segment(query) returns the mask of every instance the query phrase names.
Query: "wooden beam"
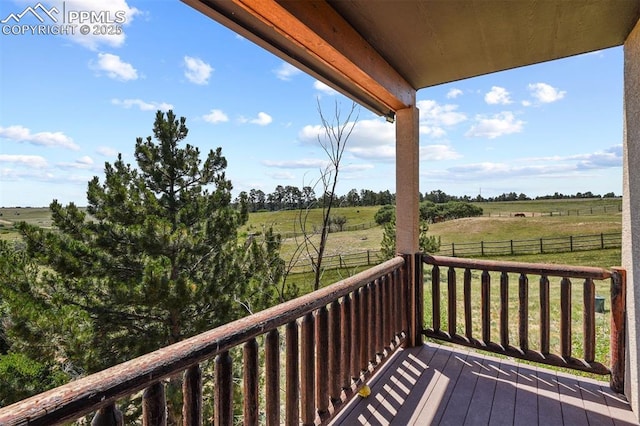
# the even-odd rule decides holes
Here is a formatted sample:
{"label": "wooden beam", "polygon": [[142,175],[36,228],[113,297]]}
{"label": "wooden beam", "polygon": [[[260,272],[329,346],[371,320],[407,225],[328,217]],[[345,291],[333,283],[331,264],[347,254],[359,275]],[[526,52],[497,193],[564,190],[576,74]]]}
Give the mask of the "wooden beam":
{"label": "wooden beam", "polygon": [[340,92],[382,115],[390,115],[415,103],[415,89],[390,65],[371,46],[357,31],[324,0],[301,1],[281,0],[183,0],[184,2],[289,62],[301,68]]}

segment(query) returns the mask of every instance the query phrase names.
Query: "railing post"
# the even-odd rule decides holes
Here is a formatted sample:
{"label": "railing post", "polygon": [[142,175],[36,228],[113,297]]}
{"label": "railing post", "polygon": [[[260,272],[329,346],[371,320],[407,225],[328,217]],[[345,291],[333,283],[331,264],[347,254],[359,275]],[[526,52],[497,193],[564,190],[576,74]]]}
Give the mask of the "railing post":
{"label": "railing post", "polygon": [[142,402],[143,418],[142,426],[167,426],[167,411],[164,384],[161,382],[156,382],[144,390]]}
{"label": "railing post", "polygon": [[611,389],[619,393],[624,393],[625,360],[626,318],[626,270],[621,268],[612,268],[613,273],[611,279],[611,330],[610,339],[611,363],[611,374],[610,385]]}
{"label": "railing post", "polygon": [[584,360],[589,363],[593,362],[595,359],[595,343],[596,339],[595,334],[595,284],[592,278],[588,278],[584,280],[583,287],[583,336]]}
{"label": "railing post", "polygon": [[314,326],[314,317],[312,313],[308,313],[301,320],[300,344],[301,348],[300,355],[300,397],[302,424],[306,426],[310,426],[314,424],[316,415],[315,409],[314,388],[314,367],[315,363]]}
{"label": "railing post", "polygon": [[572,352],[571,343],[572,330],[571,323],[571,281],[565,277],[560,281],[560,336],[561,356],[566,360],[571,357]]}
{"label": "railing post", "polygon": [[483,344],[486,345],[491,341],[491,325],[490,308],[491,304],[490,297],[490,274],[486,269],[481,272],[481,325],[482,330],[481,331]]}
{"label": "railing post", "polygon": [[286,417],[286,425],[291,426],[295,426],[299,425],[300,416],[299,403],[300,384],[299,375],[299,344],[298,325],[296,319],[286,324],[286,359],[285,363],[286,379],[286,399],[285,403]]}
{"label": "railing post", "polygon": [[275,426],[280,424],[280,341],[278,329],[275,329],[268,332],[265,339],[265,400],[266,422],[266,426]]}
{"label": "railing post", "polygon": [[214,372],[215,377],[214,392],[214,417],[216,426],[229,426],[233,425],[233,404],[232,406],[233,397],[232,359],[228,351],[226,351],[216,356]]}
{"label": "railing post", "polygon": [[405,256],[405,260],[408,268],[408,275],[409,281],[408,285],[409,291],[410,315],[408,341],[408,346],[412,347],[422,345],[423,341],[422,333],[423,329],[423,299],[424,295],[423,282],[423,268],[422,253],[415,253],[417,254]]}
{"label": "railing post", "polygon": [[96,414],[91,422],[91,426],[124,426],[124,421],[122,412],[114,405],[116,404],[111,404],[107,406],[100,409]]}
{"label": "railing post", "polygon": [[202,372],[200,366],[197,364],[187,369],[184,375],[183,388],[183,426],[198,426],[202,424],[202,405],[203,401],[202,396]]}
{"label": "railing post", "polygon": [[244,405],[243,410],[244,420],[244,425],[249,426],[258,424],[259,406],[259,395],[258,348],[258,344],[255,338],[246,342],[243,349],[243,367],[244,371],[243,384],[243,393]]}

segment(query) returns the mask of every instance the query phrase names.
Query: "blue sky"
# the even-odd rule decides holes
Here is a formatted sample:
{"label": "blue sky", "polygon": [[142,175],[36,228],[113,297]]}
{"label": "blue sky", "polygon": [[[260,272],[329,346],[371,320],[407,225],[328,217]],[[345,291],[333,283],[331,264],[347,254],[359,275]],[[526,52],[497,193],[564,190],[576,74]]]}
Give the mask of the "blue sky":
{"label": "blue sky", "polygon": [[[332,113],[336,101],[345,113],[351,101],[177,0],[42,1],[45,10],[102,12],[91,23],[124,20],[120,34],[99,37],[79,34],[79,21],[74,34],[35,34],[21,26],[41,24],[32,14],[10,19],[38,2],[0,1],[0,20],[5,20],[0,37],[0,206],[46,206],[54,199],[86,205],[87,182],[94,176],[103,177],[104,162],[113,162],[119,152],[132,164],[135,138],[150,136],[156,110],[173,109],[177,115],[187,117],[188,142],[206,152],[220,146],[228,161],[227,176],[234,184],[234,194],[254,188],[270,194],[278,184],[302,187],[315,183],[327,158],[316,141],[319,130],[318,101],[325,113]],[[585,192],[622,194],[622,48],[614,48],[561,60],[460,81],[419,91],[420,125],[420,192],[439,189],[449,194],[488,197],[510,192],[538,195]],[[338,191],[345,195],[351,188],[395,191],[394,126],[361,107],[358,122],[346,148]],[[48,27],[59,25],[42,15]]]}

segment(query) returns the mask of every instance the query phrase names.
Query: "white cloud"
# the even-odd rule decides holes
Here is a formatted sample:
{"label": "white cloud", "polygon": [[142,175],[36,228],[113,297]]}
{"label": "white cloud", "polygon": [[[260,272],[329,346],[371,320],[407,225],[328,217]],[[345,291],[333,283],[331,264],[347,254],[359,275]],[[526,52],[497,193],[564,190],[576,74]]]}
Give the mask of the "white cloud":
{"label": "white cloud", "polygon": [[105,72],[109,78],[124,81],[134,80],[138,79],[138,71],[130,64],[122,61],[119,56],[107,53],[98,53],[98,58],[97,63],[91,61],[89,65],[91,69],[101,72]]}
{"label": "white cloud", "polygon": [[10,163],[24,165],[33,168],[47,168],[47,163],[46,159],[40,156],[32,155],[20,155],[0,154],[0,163]]}
{"label": "white cloud", "polygon": [[593,170],[605,170],[622,166],[622,145],[616,145],[602,151],[563,156],[512,158],[509,163],[491,162],[482,162],[466,164],[462,164],[442,170],[431,169],[423,171],[421,175],[436,181],[489,181],[498,179],[509,181],[518,178],[548,178],[553,179],[570,178],[578,178],[588,176],[594,176]]}
{"label": "white cloud", "polygon": [[466,132],[465,136],[470,137],[480,137],[492,139],[503,135],[521,132],[525,122],[521,120],[517,120],[512,112],[505,111],[492,116],[478,115],[475,120],[477,122]]}
{"label": "white cloud", "polygon": [[114,149],[110,147],[104,146],[98,146],[100,147],[96,148],[96,152],[101,155],[107,157],[114,157],[118,154],[117,150]]}
{"label": "white cloud", "polygon": [[294,174],[287,171],[279,171],[277,172],[266,174],[273,179],[278,180],[285,180],[289,181],[294,180],[297,178]]}
{"label": "white cloud", "polygon": [[211,75],[213,68],[209,64],[204,62],[202,59],[188,56],[184,56],[185,76],[189,81],[195,84],[202,85],[208,84],[208,80]]}
{"label": "white cloud", "polygon": [[257,118],[252,120],[251,119],[251,123],[263,126],[270,124],[272,121],[272,117],[268,114],[263,112],[259,112]]}
{"label": "white cloud", "polygon": [[[346,143],[345,151],[351,153],[355,158],[370,159],[378,159],[384,161],[392,161],[395,154],[395,126],[379,118],[374,119],[369,119],[359,120]],[[305,145],[314,145],[318,146],[318,138],[325,138],[325,129],[320,125],[305,125],[298,134],[298,140]],[[353,123],[349,123],[348,127]]]}
{"label": "white cloud", "polygon": [[142,111],[155,111],[160,110],[165,112],[174,108],[175,107],[171,104],[163,102],[150,102],[144,101],[140,99],[112,99],[112,104],[116,105],[121,106],[128,109],[134,106],[138,107]]}
{"label": "white cloud", "polygon": [[442,137],[446,135],[446,131],[443,128],[439,127],[434,127],[425,125],[421,125],[420,124],[419,129],[420,134],[428,135],[429,136],[433,138],[438,138]]}
{"label": "white cloud", "polygon": [[272,117],[268,114],[264,112],[259,112],[257,117],[252,119],[250,119],[242,116],[237,120],[241,123],[249,123],[258,125],[263,126],[265,126],[269,124],[273,121]]}
{"label": "white cloud", "polygon": [[74,150],[80,150],[79,146],[74,143],[72,139],[61,132],[41,132],[32,134],[30,130],[20,125],[13,125],[15,126],[4,127],[0,127],[0,138],[3,138],[19,142],[26,142],[35,145],[53,147],[59,147]]}
{"label": "white cloud", "polygon": [[314,89],[324,94],[329,95],[334,95],[338,94],[338,92],[326,84],[317,80],[316,79],[313,84]]}
{"label": "white cloud", "polygon": [[616,145],[602,152],[598,152],[584,155],[578,163],[578,169],[597,169],[615,167],[622,167],[623,145]]}
{"label": "white cloud", "polygon": [[206,121],[210,123],[216,124],[217,123],[230,121],[227,115],[221,110],[217,109],[212,109],[209,114],[204,115],[202,118]]}
{"label": "white cloud", "polygon": [[93,168],[94,164],[93,159],[88,156],[84,156],[71,163],[57,163],[56,166],[62,169],[89,169]]}
{"label": "white cloud", "polygon": [[420,100],[416,103],[420,111],[420,133],[436,138],[444,136],[446,133],[445,127],[452,127],[468,119],[464,113],[457,112],[458,105],[450,104],[441,105],[433,100]]}
{"label": "white cloud", "polygon": [[453,160],[461,158],[461,155],[454,150],[450,146],[442,144],[433,144],[435,145],[420,146],[420,159],[430,161]]}
{"label": "white cloud", "polygon": [[508,104],[512,103],[509,92],[505,88],[497,86],[492,86],[491,90],[487,93],[485,95],[484,99],[487,104]]}
{"label": "white cloud", "polygon": [[450,91],[446,94],[446,98],[450,99],[454,99],[463,94],[462,90],[455,88],[453,88],[449,90]]}
{"label": "white cloud", "polygon": [[286,62],[283,62],[280,67],[274,70],[277,78],[284,81],[290,81],[292,77],[302,73],[299,69],[290,64]]}
{"label": "white cloud", "polygon": [[288,160],[264,160],[260,163],[264,165],[264,166],[277,168],[292,169],[324,168],[329,164],[328,160],[317,159],[313,159],[305,158],[306,159]]}
{"label": "white cloud", "polygon": [[565,97],[566,91],[562,91],[549,85],[545,83],[535,83],[527,85],[529,90],[530,90],[531,94],[535,99],[541,103],[551,103],[559,100]]}

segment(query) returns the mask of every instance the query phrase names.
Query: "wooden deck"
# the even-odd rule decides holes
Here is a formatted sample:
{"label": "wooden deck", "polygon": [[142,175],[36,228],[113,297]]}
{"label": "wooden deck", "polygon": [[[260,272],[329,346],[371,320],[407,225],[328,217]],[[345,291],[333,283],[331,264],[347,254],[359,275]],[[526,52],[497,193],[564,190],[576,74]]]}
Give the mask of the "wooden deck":
{"label": "wooden deck", "polygon": [[371,380],[371,395],[367,398],[356,397],[333,421],[333,425],[578,425],[639,425],[625,398],[610,389],[608,383],[521,363],[516,360],[497,358],[478,352],[430,343],[420,347],[401,350]]}

